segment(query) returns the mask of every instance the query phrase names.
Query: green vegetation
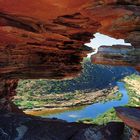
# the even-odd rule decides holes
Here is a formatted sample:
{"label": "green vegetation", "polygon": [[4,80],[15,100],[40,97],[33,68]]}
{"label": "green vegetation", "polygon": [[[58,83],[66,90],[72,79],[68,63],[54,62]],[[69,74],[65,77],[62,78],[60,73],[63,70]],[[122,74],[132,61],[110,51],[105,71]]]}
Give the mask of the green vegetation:
{"label": "green vegetation", "polygon": [[[125,83],[125,87],[127,90],[129,97],[129,101],[127,105],[124,106],[132,106],[137,107],[135,106],[140,106],[140,92],[138,89],[137,91],[135,90],[140,88],[140,76],[135,74],[132,74],[132,75],[125,77],[122,81],[126,82]],[[80,122],[88,123],[99,124],[106,124],[107,122],[114,121],[121,121],[116,115],[115,111],[113,108],[103,114],[94,119],[90,118],[86,118],[81,120],[78,121]],[[123,97],[122,96],[122,94],[121,93],[117,93],[119,94],[119,98]]]}
{"label": "green vegetation", "polygon": [[[114,89],[110,88],[112,89],[105,89],[99,92],[98,90],[99,97],[96,96],[96,92],[88,93],[83,93],[79,91],[75,91],[75,93],[54,94],[50,94],[42,96],[38,95],[31,96],[27,94],[24,95],[26,96],[19,96],[21,95],[16,96],[14,100],[15,104],[19,106],[21,108],[27,110],[25,109],[41,108],[47,106],[51,106],[51,104],[52,104],[59,107],[67,106],[71,107],[72,106],[76,106],[77,104],[82,105],[86,105],[86,103],[89,104],[93,103],[102,102],[104,103],[110,100],[120,100],[122,96],[122,94],[118,92],[119,93],[116,93],[117,89],[113,88]],[[95,98],[94,96],[95,94]],[[59,106],[58,105],[59,103]]]}
{"label": "green vegetation", "polygon": [[[115,67],[91,64],[89,58],[85,58],[83,62],[82,63],[83,71],[79,77],[69,80],[45,80],[41,79],[35,80],[20,80],[20,81],[17,88],[17,96],[14,100],[15,104],[16,104],[22,108],[32,108],[36,107],[43,106],[48,103],[52,103],[56,100],[54,99],[47,99],[49,98],[45,96],[47,95],[58,94],[67,94],[63,96],[65,100],[69,100],[73,98],[74,98],[74,94],[80,94],[82,93],[95,91],[106,88],[110,86],[113,86],[114,82],[120,79],[125,75],[127,75],[134,72],[130,68],[122,67]],[[121,98],[121,94],[116,96],[109,96],[107,99],[103,98],[102,101],[105,102],[109,100],[115,99],[119,99]],[[109,84],[112,83],[112,85]]]}
{"label": "green vegetation", "polygon": [[111,86],[110,83],[113,85],[115,81],[121,80],[123,76],[130,75],[134,71],[126,67],[115,67],[99,65],[92,64],[88,58],[86,58],[82,64],[83,70],[80,76],[72,79],[66,80],[46,80],[42,79],[34,80],[20,80],[18,85],[17,90],[18,95],[23,96],[34,96],[38,95],[42,96],[48,94],[54,94],[69,93],[73,93],[76,91],[89,92],[94,90],[103,89],[108,87]]}
{"label": "green vegetation", "polygon": [[[95,91],[106,88],[106,87],[113,86],[114,83],[119,80],[123,77],[133,73],[134,71],[129,68],[125,67],[115,67],[91,64],[89,59],[85,59],[83,63],[82,62],[83,70],[83,71],[79,77],[69,80],[41,80],[43,79],[35,80],[21,80],[19,83],[17,90],[18,95],[15,97],[14,101],[18,106],[22,108],[27,109],[39,108],[46,105],[48,103],[52,103],[56,102],[57,98],[57,97],[53,98],[49,98],[45,95],[50,95],[63,94],[63,97],[60,99],[68,101],[74,98],[76,94],[80,94],[84,92],[88,92]],[[87,122],[98,123],[105,123],[108,121],[113,120],[117,120],[115,113],[116,112],[112,109],[107,112],[103,114],[95,119],[86,119]],[[102,97],[102,101],[97,99],[96,101],[104,102],[115,99],[115,100],[119,100],[122,98],[122,94],[118,92],[116,96],[112,95],[116,92],[111,91],[114,93],[110,95],[112,96],[108,96],[108,98]],[[133,97],[137,96],[137,95],[134,90],[129,88],[130,86],[126,84],[126,88],[128,89],[128,94]],[[134,98],[129,100],[130,101],[128,105],[132,105],[136,104],[136,102]],[[136,76],[133,75],[129,77],[128,78],[140,81],[140,79]],[[137,105],[140,105],[139,101],[138,103],[137,101]]]}
{"label": "green vegetation", "polygon": [[128,106],[140,106],[140,89],[139,91],[140,87],[140,76],[135,74],[134,74],[130,76],[127,76],[124,80],[124,82],[126,82],[125,86],[128,92],[129,98],[130,96],[129,104],[125,105]]}
{"label": "green vegetation", "polygon": [[88,118],[83,119],[78,121],[78,122],[89,123],[101,125],[101,124],[105,124],[111,121],[122,121],[116,116],[115,111],[113,108],[109,110],[101,115],[99,115],[96,119]]}
{"label": "green vegetation", "polygon": [[134,74],[133,74],[129,76],[124,77],[127,78],[129,80],[138,80],[136,81],[140,82],[140,75]]}
{"label": "green vegetation", "polygon": [[74,98],[75,98],[75,94],[64,94],[64,99],[66,100],[70,100]]}

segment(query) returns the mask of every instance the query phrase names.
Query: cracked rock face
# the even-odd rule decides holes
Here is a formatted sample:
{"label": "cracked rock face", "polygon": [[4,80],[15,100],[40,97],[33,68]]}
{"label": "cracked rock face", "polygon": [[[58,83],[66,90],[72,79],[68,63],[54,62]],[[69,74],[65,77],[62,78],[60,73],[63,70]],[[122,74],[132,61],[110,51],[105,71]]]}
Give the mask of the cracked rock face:
{"label": "cracked rock face", "polygon": [[89,140],[93,140],[97,138],[102,138],[105,140],[121,140],[121,138],[123,131],[124,126],[123,123],[116,122],[109,123],[105,126],[97,126],[89,124],[75,123],[68,123],[64,121],[55,119],[45,119],[38,117],[29,116],[21,115],[13,113],[0,112],[0,139],[3,140],[9,140],[7,139],[14,140],[41,140]]}

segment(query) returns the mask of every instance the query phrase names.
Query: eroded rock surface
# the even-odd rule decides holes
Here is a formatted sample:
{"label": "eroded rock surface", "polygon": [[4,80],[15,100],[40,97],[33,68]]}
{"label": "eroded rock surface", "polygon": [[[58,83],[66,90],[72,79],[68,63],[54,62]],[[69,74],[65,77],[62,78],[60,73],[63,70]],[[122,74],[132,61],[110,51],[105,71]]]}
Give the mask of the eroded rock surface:
{"label": "eroded rock surface", "polygon": [[99,49],[98,53],[94,55],[92,55],[91,59],[93,63],[101,64],[110,65],[130,66],[134,67],[138,70],[139,70],[140,64],[140,48],[138,47],[129,46],[121,45],[114,45],[112,46],[101,46]]}
{"label": "eroded rock surface", "polygon": [[15,78],[42,78],[55,79],[75,76],[81,71],[81,67],[80,63],[82,59],[90,49],[83,47],[85,42],[89,42],[95,32],[99,32],[118,38],[123,38],[127,41],[131,43],[135,47],[139,47],[140,33],[139,34],[140,24],[140,1],[138,0],[133,1],[129,0],[103,0],[99,1],[95,0],[80,0],[74,1],[62,0],[60,1],[56,0],[52,1],[48,0],[42,0],[38,2],[37,0],[28,2],[27,0],[21,0],[20,2],[16,0],[12,1],[8,0],[1,0],[0,3],[0,76],[4,77]]}
{"label": "eroded rock surface", "polygon": [[45,119],[38,117],[28,116],[11,113],[0,112],[0,139],[3,140],[9,140],[7,139],[14,140],[63,140],[111,140],[121,140],[121,137],[123,133],[123,129],[124,127],[123,123],[119,123],[115,122],[109,123],[105,126],[99,126],[86,124],[78,123],[68,123],[64,121],[55,119]]}
{"label": "eroded rock surface", "polygon": [[116,107],[115,109],[118,117],[122,120],[123,120],[123,122],[127,125],[132,128],[132,132],[131,136],[132,136],[130,140],[139,140],[140,138],[140,107]]}
{"label": "eroded rock surface", "polygon": [[[14,95],[18,79],[36,79],[40,78],[57,79],[67,78],[77,76],[81,70],[81,62],[83,57],[91,50],[83,45],[92,38],[94,33],[99,32],[113,37],[126,39],[125,41],[130,42],[134,48],[139,48],[140,40],[140,0],[76,0],[52,0],[19,0],[0,0],[0,80],[0,109],[5,109],[12,111],[10,103],[11,99]],[[102,134],[102,130],[96,131],[88,125],[70,124],[69,123],[43,119],[21,116],[17,114],[2,113],[0,116],[0,137],[2,140],[7,139],[31,139],[35,140],[39,139],[62,140],[69,140],[67,139],[77,140],[80,138],[84,140],[97,139],[99,140],[103,138]],[[105,135],[103,139],[110,140],[121,140],[122,126],[114,125],[104,130]],[[134,56],[130,52],[130,57],[135,58],[139,64],[139,54]],[[119,64],[122,58],[124,62],[124,56],[119,56]],[[139,65],[135,63],[136,68],[140,69]],[[115,134],[114,138],[111,134]],[[115,127],[113,132],[112,133],[113,127]]]}
{"label": "eroded rock surface", "polygon": [[[96,26],[98,26],[98,22],[92,21],[88,18],[83,16],[79,13],[76,13],[72,15],[66,15],[60,16],[55,19],[46,22],[40,21],[36,16],[36,19],[28,17],[21,17],[16,15],[10,14],[0,13],[0,32],[1,36],[0,41],[0,64],[1,62],[0,69],[1,77],[20,78],[36,79],[39,78],[58,79],[68,77],[73,77],[77,75],[81,70],[81,66],[80,62],[81,62],[83,58],[90,49],[84,46],[84,42],[87,42],[91,38]],[[95,27],[90,25],[91,24],[95,24]]]}
{"label": "eroded rock surface", "polygon": [[3,109],[3,110],[8,109],[6,110],[12,111],[12,107],[13,105],[11,106],[12,103],[11,102],[13,98],[16,94],[16,89],[18,82],[18,80],[14,79],[11,80],[7,79],[1,79],[0,82],[0,110]]}

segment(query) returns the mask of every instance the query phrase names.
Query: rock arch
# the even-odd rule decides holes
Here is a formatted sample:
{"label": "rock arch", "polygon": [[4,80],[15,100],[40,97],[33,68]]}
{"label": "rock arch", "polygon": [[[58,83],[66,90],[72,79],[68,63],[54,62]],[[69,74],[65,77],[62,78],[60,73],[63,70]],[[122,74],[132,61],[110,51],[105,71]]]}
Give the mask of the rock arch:
{"label": "rock arch", "polygon": [[[0,3],[0,106],[0,110],[6,109],[12,112],[11,101],[12,97],[15,95],[15,89],[17,85],[18,79],[28,79],[37,78],[58,79],[74,77],[81,72],[81,63],[82,59],[91,49],[83,45],[86,43],[92,38],[94,33],[98,32],[117,38],[123,38],[127,42],[131,43],[134,49],[139,49],[140,39],[140,0],[76,0],[78,1],[72,0],[39,0],[20,0],[20,2],[17,0],[12,1],[10,0],[1,0]],[[139,61],[139,57],[135,56],[136,64],[133,66],[140,70]],[[133,64],[133,60],[129,59],[132,61],[129,65]]]}

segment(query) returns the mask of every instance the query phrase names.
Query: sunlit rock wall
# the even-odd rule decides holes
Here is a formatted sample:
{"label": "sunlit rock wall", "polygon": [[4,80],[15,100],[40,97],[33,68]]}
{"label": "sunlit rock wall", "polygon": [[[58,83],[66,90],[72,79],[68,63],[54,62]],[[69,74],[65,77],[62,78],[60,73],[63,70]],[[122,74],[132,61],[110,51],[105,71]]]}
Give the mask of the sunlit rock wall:
{"label": "sunlit rock wall", "polygon": [[112,46],[101,46],[99,49],[97,54],[93,55],[92,55],[91,59],[93,63],[108,65],[114,65],[119,66],[117,65],[130,66],[135,67],[137,70],[140,66],[140,48],[131,46],[119,45],[114,45]]}

